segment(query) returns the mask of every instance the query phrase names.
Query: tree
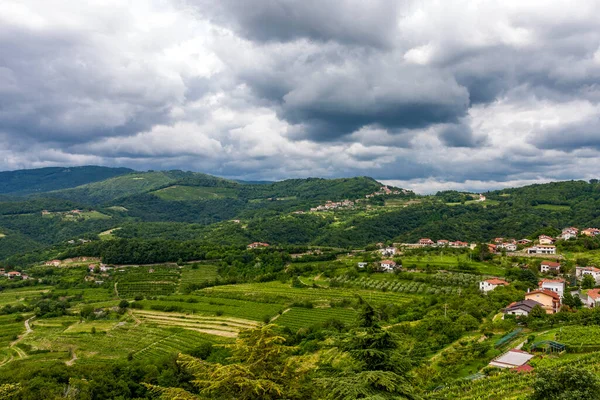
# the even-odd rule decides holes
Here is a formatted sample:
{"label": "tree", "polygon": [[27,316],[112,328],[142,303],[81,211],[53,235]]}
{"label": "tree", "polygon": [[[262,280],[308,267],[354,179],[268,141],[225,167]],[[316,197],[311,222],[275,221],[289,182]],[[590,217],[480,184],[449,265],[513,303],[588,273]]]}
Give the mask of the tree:
{"label": "tree", "polygon": [[[188,355],[179,354],[178,364],[194,376],[193,384],[198,388],[201,398],[238,399],[243,400],[266,399],[297,399],[312,398],[309,392],[312,386],[304,384],[307,376],[307,369],[301,368],[298,359],[292,356],[296,348],[285,345],[286,339],[276,333],[274,325],[267,325],[260,328],[241,332],[239,337],[234,344],[223,346],[231,350],[230,363],[225,365],[207,362]],[[150,390],[165,399],[198,399],[198,397],[187,391],[177,388],[167,388],[146,384]]]}
{"label": "tree", "polygon": [[119,307],[122,309],[128,308],[130,305],[130,303],[126,300],[124,299],[119,302]]}
{"label": "tree", "polygon": [[355,362],[354,370],[348,370],[327,378],[321,378],[317,381],[323,389],[323,399],[350,400],[363,398],[384,399],[419,399],[407,376],[410,362],[404,358],[396,351],[399,346],[399,340],[393,333],[383,329],[376,323],[374,309],[365,302],[360,320],[360,327],[348,332],[339,345]]}
{"label": "tree", "polygon": [[533,307],[529,314],[529,317],[532,318],[537,319],[541,319],[546,318],[547,314],[545,310],[539,305],[537,305]]}
{"label": "tree", "polygon": [[544,400],[548,399],[567,400],[574,400],[595,399],[600,398],[600,380],[596,375],[587,370],[570,366],[566,366],[558,369],[548,369],[540,370],[533,385],[534,392],[530,400]]}
{"label": "tree", "polygon": [[594,277],[588,274],[585,274],[582,280],[581,287],[584,289],[589,289],[594,288],[594,287],[596,283]]}

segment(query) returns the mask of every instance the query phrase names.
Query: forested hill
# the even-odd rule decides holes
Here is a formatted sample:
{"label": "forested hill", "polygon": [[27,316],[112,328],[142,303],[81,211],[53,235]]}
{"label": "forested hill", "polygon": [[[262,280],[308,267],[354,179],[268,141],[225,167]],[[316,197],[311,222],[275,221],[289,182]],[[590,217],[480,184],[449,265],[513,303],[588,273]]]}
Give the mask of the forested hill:
{"label": "forested hill", "polygon": [[133,170],[126,168],[114,168],[95,166],[85,166],[81,167],[54,167],[0,172],[0,194],[24,195],[34,193],[38,193],[74,187],[93,182],[97,182],[117,176],[133,172]]}
{"label": "forested hill", "polygon": [[[200,240],[208,243],[244,246],[252,241],[265,241],[273,244],[312,245],[356,248],[383,241],[413,242],[422,237],[475,242],[489,240],[495,237],[534,237],[540,233],[555,234],[565,226],[600,227],[600,185],[597,180],[557,182],[488,192],[481,199],[479,194],[453,191],[442,192],[431,196],[422,196],[397,188],[387,188],[372,178],[364,177],[332,179],[310,178],[258,184],[249,184],[195,172],[173,171],[149,171],[145,172],[131,172],[71,188],[33,194],[28,197],[0,196],[0,259],[19,253],[62,246],[69,242],[115,238],[147,240],[163,239],[182,240]],[[335,203],[347,199],[350,203]]]}

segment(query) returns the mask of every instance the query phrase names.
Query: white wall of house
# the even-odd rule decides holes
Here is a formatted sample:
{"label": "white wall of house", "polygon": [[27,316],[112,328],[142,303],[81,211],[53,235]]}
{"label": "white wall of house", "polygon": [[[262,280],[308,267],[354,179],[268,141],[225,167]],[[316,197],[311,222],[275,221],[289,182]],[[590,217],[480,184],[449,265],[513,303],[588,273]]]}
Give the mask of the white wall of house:
{"label": "white wall of house", "polygon": [[542,282],[541,288],[550,290],[559,294],[561,298],[563,297],[565,288],[565,282]]}

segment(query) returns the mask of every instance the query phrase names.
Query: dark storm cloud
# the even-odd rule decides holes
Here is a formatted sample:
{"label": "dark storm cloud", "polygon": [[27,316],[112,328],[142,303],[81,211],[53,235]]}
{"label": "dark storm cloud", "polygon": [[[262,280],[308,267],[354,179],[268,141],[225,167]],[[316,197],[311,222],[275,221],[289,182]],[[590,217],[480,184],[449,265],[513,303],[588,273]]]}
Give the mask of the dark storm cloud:
{"label": "dark storm cloud", "polygon": [[83,142],[100,137],[131,135],[150,128],[155,124],[167,121],[170,108],[177,103],[178,89],[166,88],[161,83],[141,81],[149,72],[112,64],[110,52],[103,53],[90,45],[90,38],[65,29],[47,32],[24,29],[8,26],[0,26],[0,51],[4,56],[0,58],[0,130],[13,135],[16,141],[28,137],[44,142]]}
{"label": "dark storm cloud", "polygon": [[585,148],[600,150],[600,116],[596,115],[583,121],[567,124],[543,131],[537,132],[529,138],[529,142],[540,149],[556,149],[568,151]]}
{"label": "dark storm cloud", "polygon": [[335,41],[346,44],[380,47],[392,47],[397,25],[398,2],[386,0],[305,0],[301,1],[289,0],[255,0],[249,3],[237,0],[220,0],[216,2],[203,0],[190,0],[190,4],[196,4],[202,13],[231,28],[241,35],[251,40],[262,42],[280,41],[284,42],[305,38],[318,41]]}

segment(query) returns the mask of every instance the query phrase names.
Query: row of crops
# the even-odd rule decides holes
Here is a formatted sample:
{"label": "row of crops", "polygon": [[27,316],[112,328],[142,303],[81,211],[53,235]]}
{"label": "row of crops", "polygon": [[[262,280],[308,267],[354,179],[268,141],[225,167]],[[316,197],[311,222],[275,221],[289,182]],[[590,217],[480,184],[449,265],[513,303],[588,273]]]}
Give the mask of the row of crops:
{"label": "row of crops", "polygon": [[289,285],[278,282],[268,282],[266,283],[256,283],[218,286],[204,289],[195,293],[209,295],[212,297],[221,297],[243,299],[247,299],[259,301],[276,301],[282,304],[300,301],[321,302],[328,302],[332,300],[340,300],[345,299],[354,300],[358,294],[373,303],[386,304],[392,303],[400,304],[412,301],[412,295],[408,293],[400,293],[392,291],[380,292],[375,291],[350,288],[294,288]]}
{"label": "row of crops", "polygon": [[353,279],[346,275],[332,278],[332,281],[347,287],[357,287],[368,290],[391,291],[401,293],[432,294],[460,294],[462,288],[454,286],[442,286],[432,285],[427,283],[414,281],[392,280],[378,280],[369,278],[364,276],[357,279]]}
{"label": "row of crops", "polygon": [[121,298],[132,299],[138,296],[146,297],[161,296],[172,294],[177,290],[177,283],[161,282],[118,282],[118,293]]}
{"label": "row of crops", "polygon": [[311,309],[295,307],[291,309],[276,320],[277,325],[286,326],[295,331],[301,328],[305,328],[320,324],[330,320],[336,320],[342,322],[347,325],[353,325],[356,321],[357,317],[357,313],[355,310],[342,308],[315,308]]}

